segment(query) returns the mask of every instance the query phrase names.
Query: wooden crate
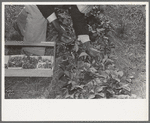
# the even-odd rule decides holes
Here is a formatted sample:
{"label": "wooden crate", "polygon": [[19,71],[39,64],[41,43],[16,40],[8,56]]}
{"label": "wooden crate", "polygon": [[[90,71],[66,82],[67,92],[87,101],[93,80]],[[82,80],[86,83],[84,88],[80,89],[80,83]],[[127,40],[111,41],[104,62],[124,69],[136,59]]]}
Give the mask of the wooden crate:
{"label": "wooden crate", "polygon": [[[41,46],[46,47],[53,47],[54,49],[53,64],[52,62],[53,66],[52,69],[45,68],[41,69],[35,68],[37,69],[26,69],[14,68],[16,69],[12,68],[14,69],[11,68],[5,69],[5,77],[51,77],[53,74],[53,70],[55,63],[55,54],[56,48],[55,44],[56,46],[55,42],[49,42],[33,43],[35,44],[31,43],[25,43],[22,41],[6,41],[5,44],[5,46],[29,46],[33,47],[32,46],[36,47],[40,46],[41,48]],[[5,64],[7,64],[9,59],[10,57],[11,59],[11,55],[7,56],[5,56]],[[51,56],[47,56],[51,58],[53,57]],[[44,57],[46,56],[41,56]],[[35,57],[34,55],[33,57]]]}

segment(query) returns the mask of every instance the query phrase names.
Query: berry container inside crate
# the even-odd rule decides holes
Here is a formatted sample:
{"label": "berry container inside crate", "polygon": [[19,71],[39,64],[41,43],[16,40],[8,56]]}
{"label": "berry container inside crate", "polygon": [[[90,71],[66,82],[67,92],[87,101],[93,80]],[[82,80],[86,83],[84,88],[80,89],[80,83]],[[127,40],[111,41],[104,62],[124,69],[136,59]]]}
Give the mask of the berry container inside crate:
{"label": "berry container inside crate", "polygon": [[7,67],[8,65],[8,69],[22,69],[23,59],[24,55],[10,55],[8,60]]}
{"label": "berry container inside crate", "polygon": [[40,56],[42,57],[38,57],[38,61],[37,68],[40,69],[53,69],[54,64],[53,60],[54,62],[54,57],[52,56]]}
{"label": "berry container inside crate", "polygon": [[5,56],[5,76],[22,76],[37,77],[41,77],[39,76],[44,77],[42,76],[47,77],[48,77],[53,75],[54,61],[54,56],[33,56],[17,55],[12,55],[8,56]]}
{"label": "berry container inside crate", "polygon": [[39,47],[37,46],[47,47],[47,49],[45,55],[47,56],[35,56],[17,55],[6,55],[5,58],[5,77],[52,77],[53,73],[53,70],[55,62],[56,42],[47,42],[43,41],[40,43],[30,43],[19,41],[6,41],[5,44],[5,46],[13,46],[11,47],[17,46],[26,47],[24,46],[33,47]]}

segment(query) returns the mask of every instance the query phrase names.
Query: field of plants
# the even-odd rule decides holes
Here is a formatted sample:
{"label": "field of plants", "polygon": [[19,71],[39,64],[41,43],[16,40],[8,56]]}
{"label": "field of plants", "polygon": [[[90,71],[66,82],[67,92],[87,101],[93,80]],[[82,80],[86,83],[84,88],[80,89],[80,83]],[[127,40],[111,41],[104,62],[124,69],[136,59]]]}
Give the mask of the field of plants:
{"label": "field of plants", "polygon": [[[69,44],[60,43],[58,40],[58,35],[54,27],[50,24],[48,25],[47,34],[47,41],[54,41],[58,42],[57,44],[56,59],[56,64],[54,70],[54,74],[52,78],[17,78],[13,77],[9,78],[5,77],[5,98],[9,99],[28,98],[32,99],[38,98],[55,99],[53,98],[62,99],[129,99],[146,98],[146,29],[146,17],[145,6],[141,5],[95,5],[90,13],[86,14],[86,19],[88,26],[90,34],[91,43],[92,47],[100,51],[100,53],[98,56],[94,57],[89,56],[84,50],[83,45],[80,41],[78,41],[75,35],[70,14],[68,10],[60,7],[56,8],[56,13],[59,21],[62,26],[67,32],[68,35],[72,37],[73,42]],[[14,40],[20,41],[21,39],[18,33],[14,30],[12,25],[18,15],[23,7],[19,5],[6,5],[5,8],[5,40],[9,41]],[[5,47],[5,55],[10,55],[21,54],[21,48],[17,47]],[[47,48],[44,55],[48,55],[53,49]],[[31,58],[37,65],[39,59],[37,60]],[[13,66],[11,60],[10,65]],[[20,64],[22,65],[22,61]]]}

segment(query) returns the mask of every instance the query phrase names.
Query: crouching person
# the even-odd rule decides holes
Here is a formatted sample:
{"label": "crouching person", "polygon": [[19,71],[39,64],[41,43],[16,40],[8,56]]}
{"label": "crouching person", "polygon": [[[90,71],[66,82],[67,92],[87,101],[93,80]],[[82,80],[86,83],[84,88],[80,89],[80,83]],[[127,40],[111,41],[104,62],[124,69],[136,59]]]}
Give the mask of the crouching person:
{"label": "crouching person", "polygon": [[[47,23],[52,23],[58,32],[60,39],[60,41],[62,41],[66,43],[68,43],[72,41],[69,36],[67,36],[66,32],[62,29],[58,21],[54,11],[55,6],[53,5],[25,5],[24,9],[21,12],[18,16],[18,17],[15,23],[14,22],[14,27],[19,33],[22,37],[24,42],[37,43],[39,43],[46,40]],[[90,41],[88,29],[85,19],[84,15],[88,13],[92,8],[92,6],[86,5],[69,5],[68,8],[70,8],[70,11],[73,23],[73,27],[75,31],[77,37],[84,45],[84,47],[88,54],[95,57],[95,55],[96,57],[99,53],[100,52],[90,47]],[[22,50],[23,53],[33,55],[40,55],[38,56],[44,55],[45,51],[45,48],[43,47],[23,47]]]}

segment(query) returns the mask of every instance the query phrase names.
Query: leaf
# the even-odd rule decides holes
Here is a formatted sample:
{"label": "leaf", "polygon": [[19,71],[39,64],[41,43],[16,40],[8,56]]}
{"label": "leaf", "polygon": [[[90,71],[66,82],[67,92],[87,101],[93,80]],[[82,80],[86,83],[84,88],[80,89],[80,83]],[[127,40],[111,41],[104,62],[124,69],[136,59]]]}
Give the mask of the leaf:
{"label": "leaf", "polygon": [[108,58],[108,55],[105,55],[103,60],[102,61],[103,65]]}
{"label": "leaf", "polygon": [[119,71],[119,72],[116,73],[121,77],[124,75],[123,71]]}
{"label": "leaf", "polygon": [[95,29],[98,31],[96,32],[100,32],[99,33],[103,31],[105,31],[105,29],[103,28],[97,29],[99,28]]}
{"label": "leaf", "polygon": [[95,78],[95,82],[98,84],[102,84],[103,83],[99,78]]}
{"label": "leaf", "polygon": [[118,88],[122,88],[124,86],[128,87],[130,85],[128,84],[124,84],[122,85]]}
{"label": "leaf", "polygon": [[85,82],[89,82],[94,79],[93,78],[93,77],[90,72],[85,72],[84,75],[84,80]]}
{"label": "leaf", "polygon": [[86,84],[88,87],[92,87],[93,86],[93,82],[91,81]]}
{"label": "leaf", "polygon": [[132,90],[127,86],[122,86],[122,88],[130,92]]}
{"label": "leaf", "polygon": [[76,42],[75,44],[75,51],[78,52],[79,48],[78,44]]}
{"label": "leaf", "polygon": [[83,52],[78,56],[80,57],[84,56],[88,56],[88,54],[84,52]]}
{"label": "leaf", "polygon": [[69,81],[68,84],[73,84],[73,85],[77,83],[74,81]]}
{"label": "leaf", "polygon": [[75,93],[74,96],[75,99],[78,99],[80,93]]}
{"label": "leaf", "polygon": [[57,94],[56,99],[62,99],[62,98],[59,94],[58,96]]}
{"label": "leaf", "polygon": [[68,76],[69,78],[70,76],[70,72],[68,71],[64,71],[64,74]]}
{"label": "leaf", "polygon": [[129,99],[131,97],[128,95],[115,95],[112,97],[119,99]]}
{"label": "leaf", "polygon": [[84,99],[83,94],[79,94],[79,99]]}
{"label": "leaf", "polygon": [[104,79],[103,82],[105,83],[109,80],[106,79]]}
{"label": "leaf", "polygon": [[78,88],[83,89],[84,87],[84,85],[77,85],[76,88]]}
{"label": "leaf", "polygon": [[73,99],[74,98],[74,94],[71,95],[67,94],[66,93],[65,99]]}
{"label": "leaf", "polygon": [[116,81],[120,82],[120,79],[118,78],[114,78]]}
{"label": "leaf", "polygon": [[116,93],[111,89],[107,89],[107,90],[110,94],[114,95]]}
{"label": "leaf", "polygon": [[105,23],[110,23],[110,21],[108,21]]}
{"label": "leaf", "polygon": [[108,40],[109,38],[105,36],[103,38]]}
{"label": "leaf", "polygon": [[95,96],[95,94],[90,94],[88,97],[88,99],[93,99]]}
{"label": "leaf", "polygon": [[104,71],[108,74],[111,74],[111,70],[106,70]]}
{"label": "leaf", "polygon": [[112,71],[111,69],[111,74],[112,78],[118,80],[118,72],[116,71]]}
{"label": "leaf", "polygon": [[100,53],[100,51],[96,49],[91,47],[91,49],[90,47],[91,53],[97,53],[95,54]]}
{"label": "leaf", "polygon": [[77,68],[82,68],[84,66],[84,62],[82,61],[78,61],[77,66],[79,67]]}
{"label": "leaf", "polygon": [[77,85],[79,84],[74,81],[72,81],[72,85],[71,90],[78,88],[79,88],[83,89],[84,85]]}
{"label": "leaf", "polygon": [[111,59],[115,59],[113,60],[118,59],[118,57],[114,55],[110,54],[109,57]]}
{"label": "leaf", "polygon": [[105,94],[103,93],[98,93],[96,94],[104,98],[105,96]]}
{"label": "leaf", "polygon": [[92,32],[93,30],[92,26],[88,24],[87,23],[89,31]]}
{"label": "leaf", "polygon": [[98,71],[93,67],[91,67],[90,70],[90,72],[94,73]]}
{"label": "leaf", "polygon": [[94,94],[94,90],[92,90],[94,89],[90,90],[89,94],[90,92],[90,94]]}
{"label": "leaf", "polygon": [[108,65],[107,69],[110,70],[114,70],[116,68],[114,66],[116,65],[112,64],[110,65]]}
{"label": "leaf", "polygon": [[131,79],[136,78],[132,75],[130,75],[129,78]]}
{"label": "leaf", "polygon": [[127,82],[131,83],[133,81],[130,79],[126,79]]}
{"label": "leaf", "polygon": [[107,62],[113,63],[115,62],[111,59],[109,58],[108,57]]}
{"label": "leaf", "polygon": [[98,93],[102,91],[103,90],[105,86],[98,86],[98,88],[97,86],[95,90],[96,92],[97,93]]}
{"label": "leaf", "polygon": [[96,86],[97,84],[97,83],[94,79],[93,81],[93,85]]}
{"label": "leaf", "polygon": [[58,76],[57,76],[59,80],[64,74],[64,72],[63,71],[59,71]]}
{"label": "leaf", "polygon": [[73,80],[75,76],[74,73],[71,73],[71,78],[70,76],[71,80]]}
{"label": "leaf", "polygon": [[106,22],[102,21],[101,24],[102,25]]}
{"label": "leaf", "polygon": [[105,71],[101,71],[101,75],[105,78],[109,77],[108,76],[108,75]]}
{"label": "leaf", "polygon": [[91,65],[90,63],[84,63],[84,67],[87,69],[89,69]]}
{"label": "leaf", "polygon": [[97,32],[93,30],[93,31],[90,32],[95,33]]}
{"label": "leaf", "polygon": [[72,58],[75,59],[75,57],[73,53],[71,51]]}
{"label": "leaf", "polygon": [[69,19],[71,17],[69,16],[65,13],[61,13],[58,15],[65,19]]}
{"label": "leaf", "polygon": [[96,63],[95,62],[95,60],[93,58],[92,64]]}
{"label": "leaf", "polygon": [[82,93],[86,93],[87,91],[88,90],[84,89],[83,88]]}

